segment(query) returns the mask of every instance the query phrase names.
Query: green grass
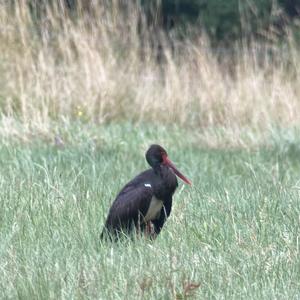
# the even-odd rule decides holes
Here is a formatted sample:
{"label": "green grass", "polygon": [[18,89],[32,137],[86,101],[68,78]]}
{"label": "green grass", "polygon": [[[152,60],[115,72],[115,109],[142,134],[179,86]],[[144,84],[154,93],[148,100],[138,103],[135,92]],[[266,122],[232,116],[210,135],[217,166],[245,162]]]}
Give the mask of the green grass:
{"label": "green grass", "polygon": [[[9,299],[216,299],[298,299],[300,295],[300,265],[299,254],[300,219],[299,183],[300,173],[299,151],[296,132],[289,141],[284,133],[264,148],[253,150],[226,149],[216,150],[205,148],[193,138],[194,132],[186,132],[175,127],[153,127],[145,125],[141,128],[126,124],[86,128],[79,124],[61,133],[65,143],[64,148],[58,148],[51,142],[36,140],[26,144],[6,139],[0,145],[0,207],[0,298]],[[109,207],[119,189],[136,174],[147,168],[143,153],[151,142],[158,142],[165,146],[170,156],[193,183],[191,188],[181,183],[175,195],[172,214],[159,237],[153,242],[142,239],[118,244],[100,243],[99,236]]]}

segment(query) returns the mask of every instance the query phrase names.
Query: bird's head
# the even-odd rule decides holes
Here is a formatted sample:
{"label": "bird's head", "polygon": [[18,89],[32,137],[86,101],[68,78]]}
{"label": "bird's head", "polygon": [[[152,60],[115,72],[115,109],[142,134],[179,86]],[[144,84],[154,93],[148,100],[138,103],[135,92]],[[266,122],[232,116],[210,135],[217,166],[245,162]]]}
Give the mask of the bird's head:
{"label": "bird's head", "polygon": [[171,169],[172,169],[174,173],[186,183],[190,185],[191,185],[191,181],[184,176],[176,167],[168,157],[168,155],[165,149],[159,145],[155,144],[154,144],[149,147],[149,148],[146,153],[146,159],[150,166],[155,169],[161,165],[163,165],[167,166]]}

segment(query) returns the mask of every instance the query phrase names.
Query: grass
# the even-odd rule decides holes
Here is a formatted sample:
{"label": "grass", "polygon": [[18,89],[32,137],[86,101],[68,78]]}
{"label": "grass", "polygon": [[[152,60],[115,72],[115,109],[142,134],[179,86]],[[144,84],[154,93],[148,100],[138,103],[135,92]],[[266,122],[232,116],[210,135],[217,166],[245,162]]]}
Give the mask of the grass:
{"label": "grass", "polygon": [[[12,8],[7,1],[0,1],[0,206],[0,298],[7,299],[215,299],[296,299],[300,298],[299,224],[300,206],[299,202],[300,140],[299,136],[300,104],[299,50],[289,34],[284,47],[253,43],[248,47],[236,47],[234,56],[220,62],[212,53],[208,42],[203,35],[197,40],[178,40],[139,26],[142,15],[137,5],[131,8],[128,15],[122,13],[115,0],[111,10],[106,7],[107,0],[92,8],[94,17],[86,16],[84,10],[78,11],[76,23],[61,6],[47,7],[40,21],[32,19],[25,1],[20,1]],[[161,143],[169,152],[170,156],[193,183],[191,188],[181,184],[176,193],[171,216],[159,237],[153,242],[142,239],[118,244],[101,243],[99,236],[110,205],[120,188],[132,177],[147,167],[144,158],[145,149],[153,142]],[[164,59],[159,65],[157,55]]]}
{"label": "grass", "polygon": [[[126,122],[82,130],[80,125],[71,127],[63,137],[65,146],[59,148],[51,141],[33,140],[29,143],[4,138],[0,145],[0,195],[0,298],[5,299],[219,299],[296,299],[300,297],[299,222],[300,209],[299,194],[299,136],[296,130],[278,134],[270,138],[269,145],[256,150],[226,149],[210,149],[193,141],[193,132],[173,127],[156,127],[144,124],[143,129]],[[167,148],[170,156],[194,184],[191,188],[181,184],[176,192],[172,214],[159,237],[153,242],[142,239],[119,244],[101,243],[99,237],[108,209],[118,190],[133,176],[147,167],[144,158],[144,151],[151,142],[159,142]]]}
{"label": "grass", "polygon": [[[5,119],[19,119],[24,127],[29,128],[33,127],[47,134],[51,133],[51,121],[55,120],[81,118],[87,122],[106,123],[128,120],[139,122],[158,122],[166,124],[176,123],[191,128],[217,127],[228,133],[233,131],[242,133],[247,129],[266,132],[274,125],[287,126],[299,124],[300,114],[299,98],[300,94],[299,51],[291,35],[287,34],[286,42],[282,47],[277,42],[261,44],[254,41],[250,46],[234,45],[232,50],[236,55],[222,57],[222,64],[214,54],[208,41],[203,34],[198,38],[179,41],[172,34],[168,37],[157,29],[152,30],[144,26],[139,26],[143,17],[138,6],[131,7],[126,14],[120,8],[117,1],[91,1],[96,5],[90,9],[94,17],[86,15],[84,10],[78,10],[78,17],[75,22],[60,5],[64,1],[57,1],[58,6],[47,7],[39,22],[32,17],[25,1],[17,1],[13,10],[9,1],[0,1],[0,113]],[[108,9],[107,2],[112,3],[112,9]],[[274,38],[265,33],[269,41]],[[158,55],[164,63],[158,63]]]}

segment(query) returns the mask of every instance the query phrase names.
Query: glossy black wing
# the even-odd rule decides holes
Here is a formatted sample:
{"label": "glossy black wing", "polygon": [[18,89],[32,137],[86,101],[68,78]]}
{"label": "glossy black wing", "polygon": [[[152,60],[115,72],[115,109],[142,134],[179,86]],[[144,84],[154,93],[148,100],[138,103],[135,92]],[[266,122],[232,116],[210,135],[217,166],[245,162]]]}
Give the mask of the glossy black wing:
{"label": "glossy black wing", "polygon": [[133,228],[133,226],[137,226],[138,222],[141,215],[146,215],[148,209],[153,195],[153,191],[151,185],[140,183],[142,184],[137,185],[132,183],[125,186],[119,194],[111,206],[105,226],[107,230],[111,233],[115,234],[121,231],[129,233]]}

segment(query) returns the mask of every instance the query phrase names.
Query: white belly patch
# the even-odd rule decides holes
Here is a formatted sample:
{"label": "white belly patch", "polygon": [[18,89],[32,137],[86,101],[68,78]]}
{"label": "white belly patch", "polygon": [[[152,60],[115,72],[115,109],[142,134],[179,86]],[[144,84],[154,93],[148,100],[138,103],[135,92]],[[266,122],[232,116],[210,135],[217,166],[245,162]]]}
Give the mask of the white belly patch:
{"label": "white belly patch", "polygon": [[155,219],[156,217],[159,213],[160,212],[163,205],[163,202],[160,200],[153,196],[151,200],[150,205],[147,212],[146,216],[144,218],[145,222]]}

